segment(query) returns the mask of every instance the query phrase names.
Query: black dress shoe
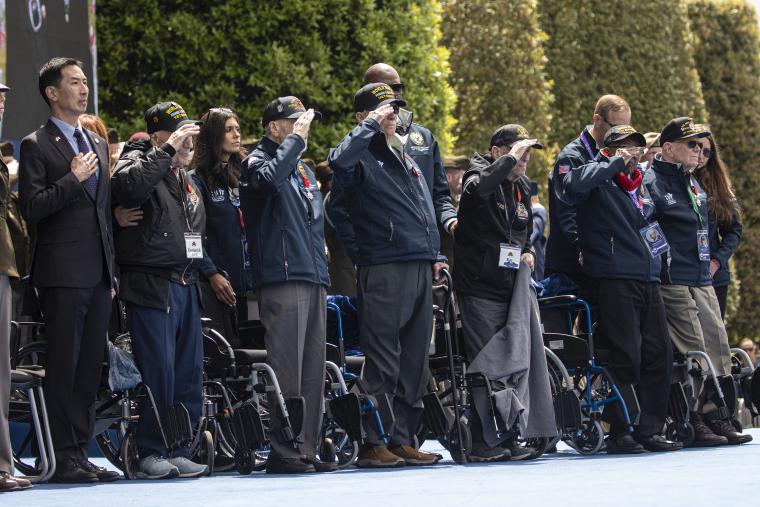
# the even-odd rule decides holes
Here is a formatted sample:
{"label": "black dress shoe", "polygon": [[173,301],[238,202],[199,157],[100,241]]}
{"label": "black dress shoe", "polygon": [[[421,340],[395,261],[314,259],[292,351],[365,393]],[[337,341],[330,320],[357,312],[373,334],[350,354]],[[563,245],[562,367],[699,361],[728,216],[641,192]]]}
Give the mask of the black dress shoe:
{"label": "black dress shoe", "polygon": [[319,473],[322,472],[330,472],[337,471],[339,467],[337,462],[331,461],[322,461],[315,457],[309,456],[304,456],[302,459],[313,466],[315,471]]}
{"label": "black dress shoe", "polygon": [[639,454],[644,452],[645,448],[639,443],[628,433],[625,433],[614,438],[611,434],[605,439],[606,447],[606,452],[609,454]]}
{"label": "black dress shoe", "polygon": [[750,442],[754,439],[751,435],[738,432],[731,423],[725,420],[717,420],[709,423],[710,427],[715,434],[719,436],[725,437],[730,445],[737,445]]}
{"label": "black dress shoe", "polygon": [[95,474],[99,482],[112,482],[117,480],[121,478],[121,475],[117,472],[111,471],[104,467],[99,467],[94,464],[88,460],[80,460],[80,464],[83,469],[90,472]]}
{"label": "black dress shoe", "polygon": [[98,478],[96,474],[83,468],[79,460],[73,457],[57,463],[56,468],[56,472],[49,482],[54,483],[91,483],[98,482]]}
{"label": "black dress shoe", "polygon": [[307,460],[304,456],[284,457],[274,452],[270,452],[266,464],[266,473],[271,474],[297,474],[315,472],[315,466]]}
{"label": "black dress shoe", "polygon": [[693,417],[690,422],[694,428],[695,434],[692,446],[698,447],[710,447],[714,446],[727,445],[729,442],[726,437],[715,434],[708,425],[704,423],[701,417]]}
{"label": "black dress shoe", "polygon": [[646,436],[636,435],[635,437],[636,441],[642,445],[645,450],[652,452],[664,452],[681,450],[683,447],[682,443],[671,441],[659,434],[652,434],[654,435]]}

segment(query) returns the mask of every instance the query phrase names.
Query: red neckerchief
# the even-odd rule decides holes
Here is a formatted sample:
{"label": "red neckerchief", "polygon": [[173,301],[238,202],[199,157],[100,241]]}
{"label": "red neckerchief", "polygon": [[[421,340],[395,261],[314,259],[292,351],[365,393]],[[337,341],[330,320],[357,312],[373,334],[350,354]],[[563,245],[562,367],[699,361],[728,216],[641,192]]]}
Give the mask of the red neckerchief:
{"label": "red neckerchief", "polygon": [[633,192],[638,189],[642,181],[643,176],[640,170],[637,167],[630,175],[626,175],[622,172],[618,172],[613,178],[615,182],[619,186],[624,190],[629,193]]}
{"label": "red neckerchief", "polygon": [[310,181],[301,161],[298,164],[298,171],[302,179],[304,185],[307,190],[310,189]]}

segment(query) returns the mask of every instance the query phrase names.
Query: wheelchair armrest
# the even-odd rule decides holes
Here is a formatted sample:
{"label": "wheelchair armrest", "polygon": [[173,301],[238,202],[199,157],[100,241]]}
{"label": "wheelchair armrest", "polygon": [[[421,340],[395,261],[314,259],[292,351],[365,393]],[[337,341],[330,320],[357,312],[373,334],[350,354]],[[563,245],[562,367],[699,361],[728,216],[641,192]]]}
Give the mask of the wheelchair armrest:
{"label": "wheelchair armrest", "polygon": [[563,303],[567,303],[574,302],[578,299],[576,295],[561,295],[543,298],[539,298],[538,301],[539,305],[545,305]]}

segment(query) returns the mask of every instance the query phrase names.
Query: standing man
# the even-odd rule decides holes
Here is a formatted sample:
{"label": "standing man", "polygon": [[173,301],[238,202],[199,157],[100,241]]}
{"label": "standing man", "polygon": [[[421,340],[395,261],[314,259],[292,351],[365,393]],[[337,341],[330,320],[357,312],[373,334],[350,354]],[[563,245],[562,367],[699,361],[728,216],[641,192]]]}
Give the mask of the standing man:
{"label": "standing man", "polygon": [[595,161],[572,170],[562,181],[566,199],[577,207],[578,238],[584,261],[583,268],[595,281],[599,289],[599,301],[597,312],[598,329],[593,336],[611,351],[607,367],[618,385],[637,389],[641,407],[641,415],[635,435],[631,435],[622,411],[617,404],[606,406],[602,417],[610,424],[610,434],[606,441],[608,453],[639,453],[647,450],[655,452],[674,451],[682,448],[680,442],[671,442],[661,435],[667,413],[672,367],[672,352],[660,290],[659,275],[662,257],[669,246],[658,223],[652,219],[654,205],[651,197],[642,185],[642,171],[638,163],[646,144],[644,136],[628,125],[611,127],[605,135],[603,147]]}
{"label": "standing man", "polygon": [[[448,181],[437,141],[431,131],[414,121],[412,111],[400,110],[394,140],[402,149],[404,153],[412,158],[420,170],[432,198],[437,225],[452,236],[457,226],[457,211],[452,202]],[[349,255],[355,260],[356,252],[355,237],[349,225],[342,223],[348,221],[347,208],[347,198],[341,196],[342,190],[339,185],[334,184],[328,212]],[[363,84],[378,83],[387,84],[392,89],[395,99],[404,101],[405,86],[395,68],[385,63],[378,63],[369,67],[364,75]],[[400,120],[403,113],[406,123]],[[445,265],[441,262],[437,269]]]}
{"label": "standing man", "polygon": [[21,211],[33,235],[31,276],[33,284],[38,290],[46,329],[46,368],[45,389],[57,464],[53,482],[90,482],[115,480],[119,475],[88,462],[86,450],[93,431],[95,399],[100,383],[112,298],[114,291],[112,224],[107,142],[96,134],[81,127],[79,117],[87,108],[89,90],[81,61],[61,57],[52,59],[42,66],[39,75],[39,92],[50,108],[51,115],[46,125],[22,140],[19,179]]}
{"label": "standing man", "polygon": [[439,240],[432,198],[419,167],[396,137],[398,107],[406,103],[395,97],[390,86],[383,83],[371,83],[361,88],[354,97],[354,108],[358,125],[331,152],[328,159],[336,183],[350,193],[349,214],[356,237],[357,250],[359,319],[361,346],[366,356],[363,377],[370,394],[392,394],[395,425],[387,448],[375,427],[368,428],[368,436],[359,453],[357,465],[364,467],[385,467],[435,464],[439,458],[435,455],[417,451],[411,444],[422,414],[422,399],[427,383],[427,353],[432,330],[432,270],[439,253]]}
{"label": "standing man", "polygon": [[[31,488],[31,481],[13,476],[13,464],[8,422],[10,386],[10,329],[12,298],[10,279],[18,277],[12,240],[8,225],[8,205],[10,201],[11,191],[8,168],[3,160],[0,160],[0,492]],[[5,108],[6,93],[11,89],[0,82],[0,122]]]}
{"label": "standing man", "polygon": [[[645,173],[644,182],[656,206],[656,217],[671,247],[661,269],[662,295],[665,306],[670,337],[679,352],[700,351],[707,353],[719,376],[731,375],[731,356],[727,335],[721,315],[718,301],[712,286],[708,223],[708,197],[693,174],[698,165],[701,146],[697,139],[711,135],[704,126],[694,124],[689,116],[671,119],[660,134],[661,153],[654,158],[652,168]],[[699,398],[690,415],[695,431],[694,446],[709,446],[746,443],[752,440],[752,436],[738,433],[705,395],[697,390],[693,397]]]}
{"label": "standing man", "polygon": [[[631,111],[627,101],[616,95],[604,95],[598,99],[592,116],[593,124],[587,126],[576,139],[564,147],[559,154],[548,181],[549,215],[550,232],[547,241],[545,263],[545,277],[555,273],[562,273],[572,279],[580,289],[581,297],[594,300],[594,284],[590,277],[584,274],[580,262],[580,249],[578,243],[576,212],[575,206],[562,201],[557,194],[562,192],[562,179],[572,170],[594,160],[603,144],[604,137],[608,129],[617,125],[629,125],[631,120]],[[547,330],[567,332],[564,316],[556,324],[553,319],[544,323]]]}
{"label": "standing man", "polygon": [[297,473],[336,470],[335,464],[318,462],[315,458],[321,426],[325,357],[326,293],[329,281],[324,244],[324,209],[316,177],[300,157],[306,149],[311,122],[322,115],[312,109],[306,110],[299,98],[287,96],[275,99],[266,106],[262,119],[265,135],[251,154],[243,161],[240,182],[241,201],[251,253],[254,288],[258,294],[261,320],[266,330],[267,359],[277,376],[283,394],[287,399],[292,420],[301,415],[302,421],[294,421],[294,426],[301,428],[301,435],[287,441],[281,430],[284,422],[278,413],[272,413],[271,451],[267,463],[267,473]]}
{"label": "standing man", "polygon": [[[136,225],[119,229],[116,235],[116,256],[120,269],[120,298],[125,302],[135,359],[145,384],[151,389],[158,412],[162,415],[175,404],[184,403],[194,428],[201,414],[203,353],[200,300],[199,271],[208,278],[217,272],[201,245],[206,222],[203,201],[183,165],[192,145],[191,137],[199,133],[199,127],[176,102],[161,102],[149,108],[144,114],[150,139],[128,143],[114,169],[112,180],[114,201],[125,208],[142,208],[143,216]],[[207,466],[191,462],[187,447],[175,450],[173,456],[168,456],[151,406],[142,403],[136,437],[142,478],[152,479],[197,477],[207,472]]]}
{"label": "standing man", "polygon": [[546,236],[545,231],[547,220],[547,213],[546,208],[539,202],[538,187],[537,182],[531,181],[530,184],[531,202],[531,206],[533,225],[530,238],[530,242],[533,248],[535,259],[535,265],[532,275],[535,281],[542,281],[544,276]]}

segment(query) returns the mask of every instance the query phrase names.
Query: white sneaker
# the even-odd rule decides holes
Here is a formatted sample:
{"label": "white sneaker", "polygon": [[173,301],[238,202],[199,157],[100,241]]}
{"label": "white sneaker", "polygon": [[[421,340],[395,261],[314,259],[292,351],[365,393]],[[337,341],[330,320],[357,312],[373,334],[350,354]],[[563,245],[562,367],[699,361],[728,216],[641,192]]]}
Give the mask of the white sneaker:
{"label": "white sneaker", "polygon": [[153,454],[140,460],[140,471],[136,474],[137,478],[154,480],[175,478],[180,476],[180,472],[179,469],[165,458],[156,454]]}
{"label": "white sneaker", "polygon": [[192,478],[199,477],[206,474],[208,471],[208,466],[196,463],[184,457],[175,457],[168,460],[169,463],[178,469],[180,478]]}

